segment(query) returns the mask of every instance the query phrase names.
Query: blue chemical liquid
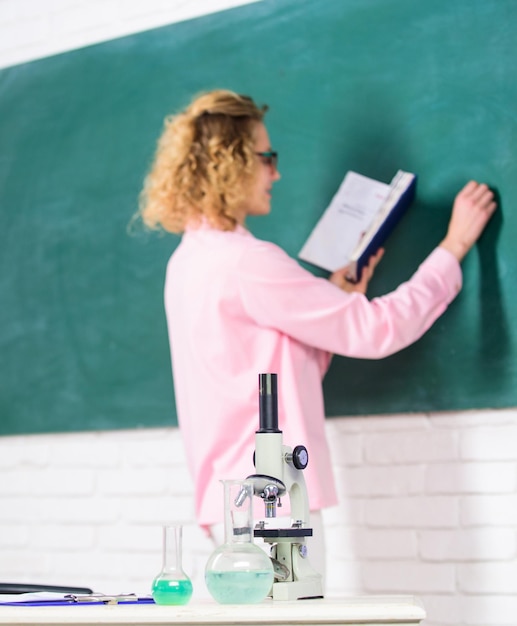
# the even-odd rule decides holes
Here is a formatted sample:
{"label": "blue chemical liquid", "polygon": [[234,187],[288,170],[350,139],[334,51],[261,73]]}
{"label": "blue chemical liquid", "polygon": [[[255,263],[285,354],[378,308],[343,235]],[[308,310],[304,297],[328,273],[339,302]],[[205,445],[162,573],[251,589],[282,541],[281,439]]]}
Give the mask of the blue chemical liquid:
{"label": "blue chemical liquid", "polygon": [[171,580],[164,578],[158,578],[153,582],[152,589],[152,595],[156,604],[161,605],[183,605],[188,603],[192,595],[193,589],[190,579]]}
{"label": "blue chemical liquid", "polygon": [[205,573],[205,578],[208,589],[211,594],[216,601],[222,604],[246,604],[257,603],[263,600],[267,595],[271,588],[273,581],[273,574],[271,570],[258,571],[226,572],[209,571]]}

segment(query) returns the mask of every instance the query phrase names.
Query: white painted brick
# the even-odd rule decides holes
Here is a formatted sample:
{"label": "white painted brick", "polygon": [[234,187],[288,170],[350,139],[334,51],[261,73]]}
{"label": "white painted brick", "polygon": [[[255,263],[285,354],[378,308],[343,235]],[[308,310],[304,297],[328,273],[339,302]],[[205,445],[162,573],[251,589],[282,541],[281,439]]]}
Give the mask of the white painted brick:
{"label": "white painted brick", "polygon": [[517,458],[517,449],[515,444],[517,440],[517,417],[515,423],[510,426],[487,428],[488,427],[472,429],[461,434],[460,443],[460,454],[462,459],[469,460],[511,460],[515,461]]}
{"label": "white painted brick", "polygon": [[139,526],[123,524],[111,525],[98,529],[98,547],[109,552],[115,552],[120,551],[125,552],[129,551],[136,554],[142,552],[161,554],[162,542],[161,525],[153,525]]}
{"label": "white painted brick", "polygon": [[323,523],[325,528],[332,527],[330,526],[345,524],[342,520],[341,514],[342,508],[341,504],[321,510]]}
{"label": "white painted brick", "polygon": [[456,462],[454,463],[430,465],[427,469],[426,481],[426,491],[432,494],[441,493],[478,493],[482,494],[497,493],[508,493],[517,491],[517,463],[462,463]]}
{"label": "white painted brick", "polygon": [[454,593],[456,589],[455,570],[453,566],[446,564],[416,563],[410,562],[378,563],[368,562],[362,566],[362,573],[365,589],[372,593],[416,593]]}
{"label": "white painted brick", "polygon": [[[55,550],[52,555],[52,565],[55,571],[61,572],[65,578],[71,575],[77,574],[78,564],[80,564],[80,573],[82,578],[86,580],[97,578],[98,574],[102,572],[102,576],[106,578],[114,578],[120,574],[125,578],[124,566],[127,562],[122,553],[108,551],[98,548],[94,549],[71,555],[68,551],[59,551]],[[129,566],[129,571],[140,562],[140,555],[134,558],[134,563]]]}
{"label": "white painted brick", "polygon": [[416,559],[418,555],[416,533],[412,530],[384,530],[362,529],[355,534],[354,541],[357,551],[358,556],[363,559],[390,560],[401,560]]}
{"label": "white painted brick", "polygon": [[335,527],[325,528],[325,543],[327,550],[332,556],[331,560],[405,560],[418,557],[416,534],[413,530],[382,530],[359,528]]}
{"label": "white painted brick", "polygon": [[[118,443],[122,447],[129,443],[133,442],[142,443],[150,441],[161,441],[167,439],[174,439],[179,436],[177,428],[137,428],[131,429],[93,433],[94,436],[103,441],[112,441]],[[88,433],[82,433],[82,436],[88,435]]]}
{"label": "white painted brick", "polygon": [[15,494],[11,496],[3,495],[0,498],[0,523],[14,524],[17,523],[24,523],[30,520],[32,523],[45,521],[47,518],[47,512],[42,505],[42,499],[33,497],[29,494],[25,497],[20,497]]}
{"label": "white painted brick", "polygon": [[386,496],[420,494],[424,491],[424,466],[394,466],[390,467],[380,466],[364,466],[349,468],[339,468],[334,472],[338,481],[341,494],[347,496]]}
{"label": "white painted brick", "polygon": [[179,437],[162,440],[153,440],[141,442],[131,442],[123,446],[122,455],[124,464],[133,467],[143,467],[147,466],[160,467],[169,467],[186,466],[186,459],[183,444]]}
{"label": "white painted brick", "polygon": [[515,626],[517,613],[517,596],[514,594],[505,596],[498,594],[491,597],[486,595],[474,596],[469,596],[461,599],[461,614],[463,622],[466,626]]}
{"label": "white painted brick", "polygon": [[429,429],[429,420],[427,416],[420,414],[405,414],[401,415],[395,415],[369,416],[333,418],[329,421],[336,423],[336,428],[344,433],[355,432],[366,434],[371,433],[392,433],[396,431],[424,431]]}
{"label": "white painted brick", "polygon": [[325,528],[324,542],[327,550],[331,547],[332,556],[332,560],[348,561],[357,560],[359,550],[356,541],[356,534],[359,532],[358,529],[344,526],[331,526]]}
{"label": "white painted brick", "polygon": [[508,560],[517,557],[516,530],[493,528],[482,528],[478,529],[463,529],[451,531],[444,530],[428,531],[419,532],[418,539],[421,557],[425,560],[434,561],[472,561],[495,560]]}
{"label": "white painted brick", "polygon": [[[80,567],[80,575],[83,580],[91,582],[87,586],[93,585],[92,580],[96,580],[99,572],[103,572],[104,579],[112,581],[112,588],[108,590],[109,593],[119,593],[125,591],[128,586],[128,581],[132,578],[138,579],[143,578],[149,581],[149,588],[154,577],[161,570],[161,556],[157,553],[146,553],[118,552],[102,550],[79,553],[61,552],[54,551],[52,558],[52,565],[55,571],[61,572],[64,579],[78,574],[77,568]],[[100,587],[95,583],[95,588]],[[113,587],[117,587],[114,592]]]}
{"label": "white painted brick", "polygon": [[395,498],[370,500],[365,503],[367,525],[378,527],[411,528],[435,528],[440,527],[444,528],[457,526],[459,521],[459,500],[454,497],[437,496],[433,497]]}
{"label": "white painted brick", "polygon": [[27,526],[20,524],[12,525],[0,524],[0,549],[5,549],[22,548],[28,545],[29,537],[29,530]]}
{"label": "white painted brick", "polygon": [[359,498],[340,498],[341,502],[338,506],[329,508],[323,511],[323,516],[326,526],[330,526],[357,525],[365,523],[365,503],[366,501]]}
{"label": "white painted brick", "polygon": [[0,469],[9,468],[18,468],[23,465],[28,466],[43,467],[48,464],[50,453],[49,445],[47,441],[38,441],[33,438],[11,437],[0,438]]}
{"label": "white painted brick", "polygon": [[420,595],[419,598],[422,602],[425,608],[426,614],[426,619],[422,622],[422,626],[457,626],[463,623],[462,598],[456,593],[453,595],[434,595],[430,594]]}
{"label": "white painted brick", "polygon": [[138,470],[125,468],[121,468],[114,470],[100,470],[97,476],[98,482],[98,492],[104,495],[122,495],[126,494],[137,495],[150,495],[163,494],[167,492],[171,479],[170,473],[158,468],[143,468]]}
{"label": "white painted brick", "polygon": [[473,428],[482,427],[493,428],[497,426],[515,426],[517,419],[517,408],[509,408],[511,409],[481,410],[475,410],[459,412],[447,412],[433,413],[429,414],[429,418],[430,422],[434,428],[450,428],[464,432],[468,432],[468,429]]}
{"label": "white painted brick", "polygon": [[456,433],[449,431],[432,431],[426,432],[409,431],[401,433],[393,433],[369,436],[365,441],[365,457],[368,462],[380,464],[403,464],[433,462],[453,460],[458,457],[458,443]]}
{"label": "white painted brick", "polygon": [[120,517],[121,508],[119,499],[114,498],[92,497],[75,498],[47,498],[39,503],[40,508],[44,510],[44,518],[46,522],[69,524],[83,523],[84,524],[88,523],[94,526],[102,524],[111,524],[117,521]]}
{"label": "white painted brick", "polygon": [[183,523],[188,520],[193,519],[194,513],[194,507],[192,498],[185,496],[176,496],[172,497],[163,497],[129,498],[125,501],[120,502],[122,518],[131,523],[154,524],[158,525],[168,523]]}
{"label": "white painted brick", "polygon": [[51,459],[50,466],[55,468],[84,467],[96,468],[113,467],[117,467],[120,462],[120,454],[119,447],[116,443],[100,441],[95,439],[84,441],[76,442],[72,439],[68,438],[65,440],[61,440],[55,445],[51,445]]}
{"label": "white painted brick", "polygon": [[0,495],[34,494],[38,497],[45,495],[61,495],[92,494],[94,487],[94,473],[89,470],[71,469],[64,471],[47,469],[39,470],[30,470],[22,469],[18,471],[11,470],[4,472],[0,485]]}
{"label": "white painted brick", "polygon": [[28,575],[32,578],[37,578],[38,575],[45,576],[50,572],[50,555],[46,551],[40,552],[33,549],[23,551],[18,549],[12,550],[8,550],[3,551],[0,561],[0,580],[8,581],[13,580],[20,580],[20,582],[32,582],[23,578]]}
{"label": "white painted brick", "polygon": [[[7,521],[23,521],[33,524],[50,524],[54,522],[61,523],[88,522],[93,523],[100,519],[104,520],[109,519],[110,514],[109,507],[105,513],[101,508],[97,508],[93,500],[87,497],[82,499],[65,497],[56,498],[37,497],[39,498],[10,498],[6,507],[7,513],[1,516]],[[91,511],[88,517],[88,507]]]}
{"label": "white painted brick", "polygon": [[95,540],[94,530],[91,526],[81,525],[45,525],[39,524],[31,528],[30,533],[30,541],[31,549],[48,549],[52,550],[57,549],[72,552],[92,548]]}
{"label": "white painted brick", "polygon": [[94,494],[95,484],[95,474],[94,470],[84,469],[67,468],[65,471],[56,469],[56,470],[49,469],[39,472],[36,484],[39,495],[59,495],[63,496],[90,495]]}
{"label": "white painted brick", "polygon": [[422,622],[422,626],[476,626],[515,626],[516,622],[515,618],[516,612],[517,599],[511,596],[500,595],[496,596],[474,596],[457,594],[449,596],[422,595],[418,596],[423,602],[427,615],[426,619]]}
{"label": "white painted brick", "polygon": [[168,479],[169,493],[180,496],[192,495],[194,491],[194,484],[190,473],[186,465],[181,466],[176,466],[169,471],[167,475]]}
{"label": "white painted brick", "polygon": [[417,598],[422,602],[428,617],[422,622],[422,626],[456,626],[464,624],[463,619],[462,601],[463,599],[458,593],[453,594],[436,595],[430,594],[420,594]]}
{"label": "white painted brick", "polygon": [[326,591],[326,596],[341,596],[348,593],[360,592],[363,587],[361,577],[360,567],[358,563],[353,561],[346,562],[335,559],[327,560]]}
{"label": "white painted brick", "polygon": [[458,580],[459,588],[463,591],[472,594],[478,593],[485,594],[489,593],[500,594],[517,594],[517,561],[510,562],[488,563],[466,564],[458,566]]}
{"label": "white painted brick", "polygon": [[344,466],[357,465],[363,461],[363,444],[362,446],[363,437],[361,434],[344,431],[339,428],[338,420],[332,420],[327,420],[326,429],[326,434],[330,449],[333,462],[335,466],[339,467]]}
{"label": "white painted brick", "polygon": [[322,517],[325,528],[328,528],[336,526],[340,528],[348,525],[353,526],[364,524],[364,504],[362,500],[356,498],[354,499],[350,499],[334,507],[330,507],[322,510]]}
{"label": "white painted brick", "polygon": [[461,523],[466,526],[477,526],[482,525],[501,526],[505,527],[517,525],[517,495],[513,494],[507,495],[486,495],[466,496],[461,498],[460,505],[460,515]]}
{"label": "white painted brick", "polygon": [[210,555],[214,548],[213,542],[201,528],[195,523],[191,523],[183,526],[183,550],[185,555],[198,553]]}

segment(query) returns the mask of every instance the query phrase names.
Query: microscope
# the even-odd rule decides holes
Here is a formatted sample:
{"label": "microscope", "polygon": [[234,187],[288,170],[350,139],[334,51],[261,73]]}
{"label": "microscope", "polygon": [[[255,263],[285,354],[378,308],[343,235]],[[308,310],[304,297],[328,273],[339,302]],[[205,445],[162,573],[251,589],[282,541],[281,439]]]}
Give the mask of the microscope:
{"label": "microscope", "polygon": [[259,374],[259,430],[256,431],[254,461],[256,472],[245,479],[252,482],[254,494],[264,501],[266,521],[275,518],[283,496],[288,495],[291,508],[291,526],[287,528],[269,528],[269,522],[259,522],[254,528],[254,537],[260,537],[271,546],[271,558],[274,566],[275,578],[270,595],[276,600],[290,600],[323,597],[322,576],[312,568],[308,559],[308,550],[305,538],[312,536],[313,530],[309,526],[310,518],[309,505],[303,471],[308,463],[307,449],[299,444],[292,449],[283,444],[282,432],[278,426],[277,374]]}

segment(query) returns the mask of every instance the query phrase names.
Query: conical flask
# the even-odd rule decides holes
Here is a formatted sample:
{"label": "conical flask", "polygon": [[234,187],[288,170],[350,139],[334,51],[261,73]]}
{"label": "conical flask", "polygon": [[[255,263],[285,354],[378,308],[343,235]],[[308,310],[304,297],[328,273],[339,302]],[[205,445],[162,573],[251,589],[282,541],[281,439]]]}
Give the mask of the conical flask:
{"label": "conical flask", "polygon": [[191,580],[183,570],[182,565],[182,525],[167,525],[163,527],[163,555],[162,570],[155,578],[152,585],[152,595],[156,604],[163,605],[183,605],[189,602],[192,595],[193,589]]}
{"label": "conical flask", "polygon": [[205,580],[209,591],[215,600],[222,604],[250,604],[262,601],[270,592],[274,577],[272,561],[263,550],[253,543],[253,520],[252,509],[253,487],[251,481],[223,480],[225,505],[225,543],[214,551],[208,560],[205,570]]}

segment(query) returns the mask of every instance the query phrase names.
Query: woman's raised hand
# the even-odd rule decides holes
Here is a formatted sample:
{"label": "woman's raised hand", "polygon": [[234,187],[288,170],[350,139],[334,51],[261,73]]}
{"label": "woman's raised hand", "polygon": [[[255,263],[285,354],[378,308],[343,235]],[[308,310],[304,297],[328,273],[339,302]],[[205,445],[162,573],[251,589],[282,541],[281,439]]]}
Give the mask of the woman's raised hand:
{"label": "woman's raised hand", "polygon": [[486,184],[480,184],[475,181],[471,181],[456,195],[446,236],[440,246],[450,251],[460,262],[480,236],[497,206],[494,200],[494,194]]}

